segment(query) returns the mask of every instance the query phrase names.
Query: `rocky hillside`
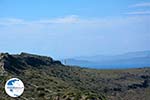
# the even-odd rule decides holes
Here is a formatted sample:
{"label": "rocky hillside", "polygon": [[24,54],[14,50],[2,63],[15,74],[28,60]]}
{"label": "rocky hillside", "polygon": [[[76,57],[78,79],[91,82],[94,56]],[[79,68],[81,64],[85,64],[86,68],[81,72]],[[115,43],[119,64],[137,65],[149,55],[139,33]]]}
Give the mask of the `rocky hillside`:
{"label": "rocky hillside", "polygon": [[18,55],[11,55],[7,53],[1,53],[0,56],[0,91],[0,100],[16,100],[16,98],[15,99],[10,97],[6,94],[4,90],[5,82],[9,79],[15,77],[19,78],[23,81],[25,86],[25,90],[22,96],[21,95],[17,100],[149,100],[150,98],[150,68],[135,69],[117,70],[101,70],[81,68],[76,66],[69,66],[63,65],[60,61],[56,61],[49,57],[44,56],[40,56],[26,53],[22,53]]}

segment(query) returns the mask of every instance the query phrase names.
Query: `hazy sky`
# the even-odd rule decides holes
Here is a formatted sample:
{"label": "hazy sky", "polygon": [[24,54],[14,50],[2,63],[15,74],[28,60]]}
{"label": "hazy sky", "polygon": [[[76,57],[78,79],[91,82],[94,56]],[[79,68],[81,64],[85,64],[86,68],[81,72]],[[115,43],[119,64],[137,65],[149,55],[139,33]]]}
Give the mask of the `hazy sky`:
{"label": "hazy sky", "polygon": [[150,50],[150,45],[149,47],[150,39],[150,0],[0,0],[0,52],[18,53],[22,52],[26,52],[51,56],[55,58],[59,58],[79,56],[85,56],[101,54],[118,54],[133,51]]}

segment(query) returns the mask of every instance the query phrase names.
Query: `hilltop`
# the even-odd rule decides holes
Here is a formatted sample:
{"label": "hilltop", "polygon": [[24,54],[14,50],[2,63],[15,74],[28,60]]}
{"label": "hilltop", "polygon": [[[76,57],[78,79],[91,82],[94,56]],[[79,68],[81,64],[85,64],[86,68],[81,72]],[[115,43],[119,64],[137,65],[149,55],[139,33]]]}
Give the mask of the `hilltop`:
{"label": "hilltop", "polygon": [[100,70],[84,68],[73,66],[64,65],[59,61],[55,60],[51,57],[35,55],[36,54],[23,53],[14,55],[6,53],[1,53],[0,56],[0,83],[1,81],[0,88],[0,100],[17,100],[12,98],[11,98],[5,93],[4,88],[5,82],[9,79],[15,77],[19,78],[23,81],[25,86],[25,90],[22,96],[19,97],[18,100],[129,100],[127,99],[134,100],[149,100],[150,96],[150,68],[145,68],[117,70]]}

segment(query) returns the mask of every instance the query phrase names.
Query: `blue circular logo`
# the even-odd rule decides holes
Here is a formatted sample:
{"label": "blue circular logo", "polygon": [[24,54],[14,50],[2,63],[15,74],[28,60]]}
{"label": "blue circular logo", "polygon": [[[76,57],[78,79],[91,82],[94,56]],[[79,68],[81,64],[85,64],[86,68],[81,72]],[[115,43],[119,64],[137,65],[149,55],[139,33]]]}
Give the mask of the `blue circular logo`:
{"label": "blue circular logo", "polygon": [[24,89],[24,85],[22,81],[20,79],[16,78],[12,78],[8,80],[5,85],[5,90],[8,95],[12,97],[17,97],[21,95],[23,93]]}

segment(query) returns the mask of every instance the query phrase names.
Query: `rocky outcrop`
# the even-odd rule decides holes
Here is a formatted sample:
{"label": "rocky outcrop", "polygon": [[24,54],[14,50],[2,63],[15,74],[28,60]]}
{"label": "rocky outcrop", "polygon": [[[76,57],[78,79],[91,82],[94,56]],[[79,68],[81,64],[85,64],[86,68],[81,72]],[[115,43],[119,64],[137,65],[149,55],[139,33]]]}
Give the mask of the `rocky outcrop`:
{"label": "rocky outcrop", "polygon": [[63,64],[59,61],[56,61],[54,60],[50,57],[44,56],[40,56],[32,54],[26,53],[22,53],[18,55],[11,55],[7,53],[1,53],[0,56],[0,68],[1,70],[5,70],[12,73],[17,73],[18,75],[21,71],[22,70],[23,70],[30,67],[41,67],[54,65],[56,64],[61,65]]}

